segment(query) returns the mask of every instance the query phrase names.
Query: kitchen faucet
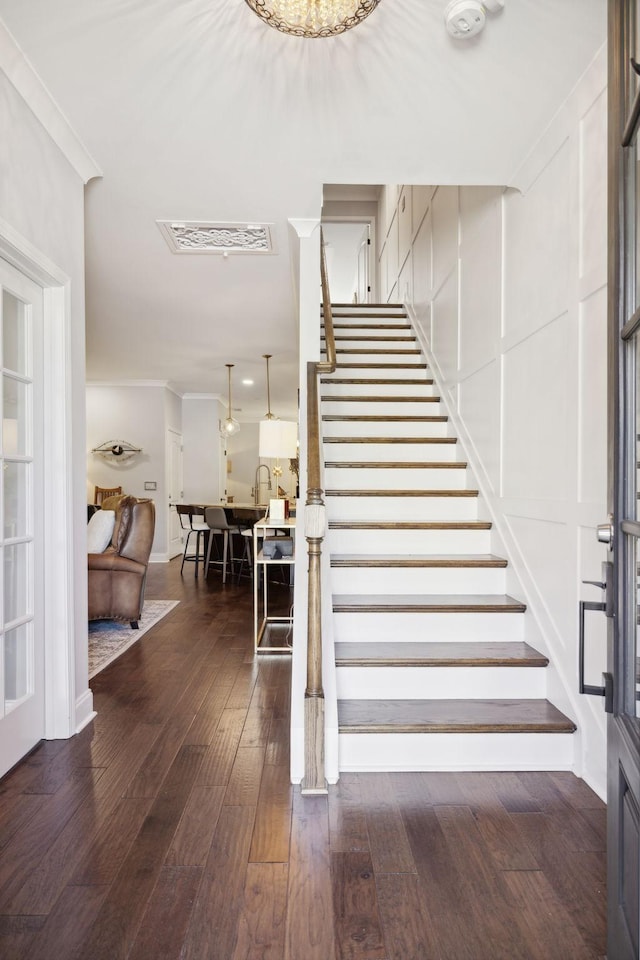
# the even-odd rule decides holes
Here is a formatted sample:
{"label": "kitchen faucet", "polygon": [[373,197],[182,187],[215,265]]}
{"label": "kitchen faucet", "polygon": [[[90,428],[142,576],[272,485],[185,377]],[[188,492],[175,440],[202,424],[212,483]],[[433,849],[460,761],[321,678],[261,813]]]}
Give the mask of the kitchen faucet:
{"label": "kitchen faucet", "polygon": [[257,506],[260,502],[260,487],[261,483],[260,478],[260,473],[261,469],[267,469],[267,478],[268,490],[272,490],[271,474],[267,464],[259,464],[256,470],[255,474],[254,497],[254,501]]}

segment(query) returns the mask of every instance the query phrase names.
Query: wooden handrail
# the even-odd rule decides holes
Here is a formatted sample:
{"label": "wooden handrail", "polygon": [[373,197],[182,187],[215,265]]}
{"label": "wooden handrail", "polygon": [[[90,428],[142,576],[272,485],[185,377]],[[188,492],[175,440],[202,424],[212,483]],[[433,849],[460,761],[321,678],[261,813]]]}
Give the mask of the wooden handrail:
{"label": "wooden handrail", "polygon": [[327,794],[324,758],[324,696],[322,676],[322,633],[321,554],[326,525],[321,473],[320,434],[320,417],[318,395],[318,375],[334,372],[336,365],[336,350],[322,231],[320,264],[326,349],[326,360],[307,362],[307,496],[305,506],[305,535],[308,546],[308,603],[307,670],[304,712],[304,774],[301,788],[303,795]]}
{"label": "wooden handrail", "polygon": [[336,351],[332,312],[325,253],[324,237],[321,228],[320,239],[320,245],[321,255],[320,260],[324,326],[325,328],[326,361],[317,363],[318,373],[322,374],[334,372],[336,364]]}

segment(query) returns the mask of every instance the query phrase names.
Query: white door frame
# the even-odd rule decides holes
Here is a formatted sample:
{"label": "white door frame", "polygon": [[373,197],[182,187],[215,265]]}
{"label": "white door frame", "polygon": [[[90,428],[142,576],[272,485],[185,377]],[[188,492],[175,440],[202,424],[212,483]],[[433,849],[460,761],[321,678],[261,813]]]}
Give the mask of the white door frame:
{"label": "white door frame", "polygon": [[378,302],[379,295],[378,290],[377,257],[376,253],[377,235],[376,229],[377,225],[375,215],[365,216],[323,216],[321,223],[361,223],[370,227],[369,268],[369,277],[371,289],[369,302],[374,303]]}
{"label": "white door frame", "polygon": [[[177,502],[183,502],[183,459],[182,455],[183,433],[171,427],[166,427],[166,490],[169,495],[167,499],[167,555],[168,561],[182,553],[183,546],[176,552],[172,553],[172,526],[176,514],[172,510],[172,506]],[[171,438],[179,438],[180,451],[179,472],[180,476],[179,489],[173,491]]]}
{"label": "white door frame", "polygon": [[[43,345],[44,363],[43,394],[47,418],[47,429],[44,433],[43,463],[45,476],[43,512],[43,558],[45,574],[44,593],[45,739],[66,739],[76,733],[76,658],[74,608],[79,599],[74,590],[74,520],[71,409],[71,345],[70,278],[4,220],[0,219],[0,256],[43,288]],[[82,719],[85,723],[94,716],[90,703]],[[79,578],[78,587],[87,582]]]}

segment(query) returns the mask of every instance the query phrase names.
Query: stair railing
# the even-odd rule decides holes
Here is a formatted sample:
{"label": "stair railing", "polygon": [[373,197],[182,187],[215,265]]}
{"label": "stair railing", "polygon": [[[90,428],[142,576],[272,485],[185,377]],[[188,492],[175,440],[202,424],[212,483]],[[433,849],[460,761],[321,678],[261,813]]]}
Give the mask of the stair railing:
{"label": "stair railing", "polygon": [[321,230],[320,263],[326,350],[326,361],[307,362],[307,497],[305,503],[305,536],[308,546],[308,609],[307,666],[304,711],[304,774],[300,791],[305,795],[327,794],[324,745],[325,727],[324,693],[322,675],[322,646],[321,557],[326,525],[321,469],[321,436],[318,392],[320,375],[334,372],[336,365],[336,351],[323,237]]}

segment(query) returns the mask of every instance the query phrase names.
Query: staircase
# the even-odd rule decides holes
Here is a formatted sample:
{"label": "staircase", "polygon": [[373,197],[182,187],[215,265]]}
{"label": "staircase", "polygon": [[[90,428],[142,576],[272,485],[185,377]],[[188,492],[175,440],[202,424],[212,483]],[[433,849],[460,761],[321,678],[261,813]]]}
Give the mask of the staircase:
{"label": "staircase", "polygon": [[478,518],[478,491],[470,488],[468,472],[403,307],[335,304],[333,312],[338,367],[333,374],[322,377],[320,387],[328,532],[326,548],[330,551],[338,700],[340,770],[571,769],[575,725],[545,698],[548,660],[525,642],[525,604],[505,594],[506,559],[491,554],[491,524]]}

